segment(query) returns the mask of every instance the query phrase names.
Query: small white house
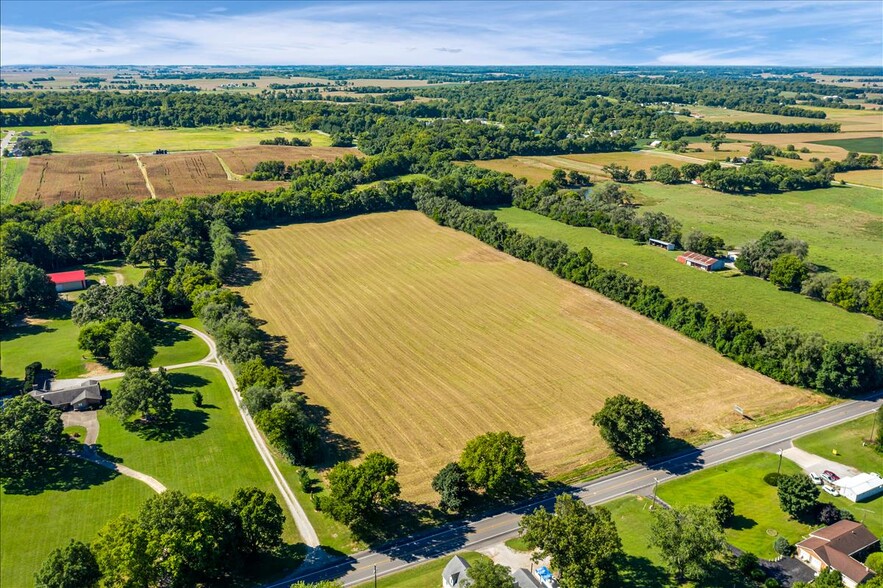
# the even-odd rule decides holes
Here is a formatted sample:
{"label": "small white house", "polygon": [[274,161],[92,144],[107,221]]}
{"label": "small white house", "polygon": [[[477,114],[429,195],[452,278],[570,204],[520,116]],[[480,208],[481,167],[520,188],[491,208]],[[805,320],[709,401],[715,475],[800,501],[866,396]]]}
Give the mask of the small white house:
{"label": "small white house", "polygon": [[870,499],[882,493],[883,493],[883,480],[878,473],[861,473],[855,476],[841,478],[834,483],[840,495],[854,502],[859,502]]}
{"label": "small white house", "polygon": [[442,574],[442,588],[458,588],[467,586],[470,583],[468,571],[471,566],[466,560],[459,556],[454,556],[445,567]]}

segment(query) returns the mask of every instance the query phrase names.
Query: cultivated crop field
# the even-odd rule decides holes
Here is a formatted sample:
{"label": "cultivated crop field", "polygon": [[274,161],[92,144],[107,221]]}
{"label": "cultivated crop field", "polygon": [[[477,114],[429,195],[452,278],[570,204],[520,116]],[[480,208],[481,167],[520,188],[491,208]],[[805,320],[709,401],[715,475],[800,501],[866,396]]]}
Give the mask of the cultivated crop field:
{"label": "cultivated crop field", "polygon": [[[244,234],[255,258],[249,263],[260,279],[240,290],[269,334],[286,336],[291,356],[307,373],[302,389],[312,403],[328,408],[331,430],[358,442],[362,451],[380,450],[398,460],[405,498],[435,501],[428,482],[441,466],[456,458],[468,439],[488,431],[505,430],[525,436],[530,466],[553,476],[598,459],[609,453],[589,420],[610,394],[628,393],[662,410],[675,435],[694,436],[706,431],[721,433],[738,421],[731,408],[736,402],[758,417],[824,401],[815,394],[781,385],[730,362],[709,349],[592,292],[573,285],[532,264],[509,257],[464,234],[439,226],[418,212],[401,211],[320,223],[305,223]],[[702,365],[702,370],[683,369],[687,365]]]}
{"label": "cultivated crop field", "polygon": [[289,186],[288,182],[275,182],[239,181],[230,178],[215,153],[202,151],[176,154],[141,156],[142,161],[156,197],[161,198],[181,198],[185,196],[199,196],[219,193],[228,191],[271,190],[277,187]]}
{"label": "cultivated crop field", "polygon": [[326,147],[301,147],[270,145],[229,149],[217,152],[233,173],[241,175],[253,172],[257,164],[263,161],[277,160],[282,161],[287,165],[309,159],[320,159],[326,161],[331,161],[349,154],[359,157],[364,156],[361,152],[354,148]]}
{"label": "cultivated crop field", "polygon": [[30,158],[7,158],[0,159],[0,205],[10,203],[16,195],[21,179],[28,164]]}
{"label": "cultivated crop field", "polygon": [[97,201],[103,199],[121,199],[130,198],[140,200],[151,198],[142,174],[134,157],[125,155],[95,154],[71,156],[53,155],[32,157],[22,177],[15,197],[16,201],[38,200],[48,205],[61,201],[80,199],[90,201]]}

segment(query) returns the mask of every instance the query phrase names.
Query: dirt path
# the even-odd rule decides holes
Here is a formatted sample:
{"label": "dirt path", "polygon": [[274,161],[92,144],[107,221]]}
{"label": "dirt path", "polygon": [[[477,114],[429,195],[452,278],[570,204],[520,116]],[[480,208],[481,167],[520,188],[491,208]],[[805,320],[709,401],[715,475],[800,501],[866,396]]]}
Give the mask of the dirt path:
{"label": "dirt path", "polygon": [[213,152],[213,153],[224,170],[229,181],[242,181],[244,178],[244,176],[234,173],[232,170],[223,159],[217,152]]}
{"label": "dirt path", "polygon": [[124,275],[118,272],[114,272],[113,277],[114,275],[116,286],[120,286],[125,284],[125,280]]}
{"label": "dirt path", "polygon": [[148,173],[146,167],[138,154],[131,154],[136,160],[138,166],[144,178],[146,186],[150,194],[152,199],[157,199],[156,193],[148,176]]}

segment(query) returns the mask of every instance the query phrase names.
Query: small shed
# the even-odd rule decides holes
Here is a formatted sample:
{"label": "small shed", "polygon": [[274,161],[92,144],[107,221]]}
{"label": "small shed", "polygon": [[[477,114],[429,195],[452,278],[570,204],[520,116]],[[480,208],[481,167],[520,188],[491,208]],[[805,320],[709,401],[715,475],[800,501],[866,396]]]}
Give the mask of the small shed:
{"label": "small shed", "polygon": [[652,148],[656,148],[660,146],[662,142],[659,140],[654,140],[648,144],[648,147]]}
{"label": "small shed", "polygon": [[64,292],[86,289],[86,277],[84,269],[71,271],[54,273],[48,274],[49,279],[54,283],[57,292]]}
{"label": "small shed", "polygon": [[518,588],[543,588],[543,585],[528,569],[520,568],[513,573],[513,578],[515,583]]}
{"label": "small shed", "polygon": [[705,271],[717,271],[723,269],[725,264],[723,259],[714,258],[697,253],[688,251],[677,257],[677,262]]}
{"label": "small shed", "polygon": [[650,238],[647,244],[671,251],[677,249],[674,243],[667,242],[663,240]]}
{"label": "small shed", "polygon": [[854,502],[859,502],[870,499],[882,493],[883,493],[883,480],[878,473],[861,473],[855,476],[841,478],[834,483],[840,495]]}
{"label": "small shed", "polygon": [[466,560],[459,556],[454,556],[445,567],[442,573],[442,588],[454,588],[465,587],[470,583],[469,578],[468,571],[471,566]]}

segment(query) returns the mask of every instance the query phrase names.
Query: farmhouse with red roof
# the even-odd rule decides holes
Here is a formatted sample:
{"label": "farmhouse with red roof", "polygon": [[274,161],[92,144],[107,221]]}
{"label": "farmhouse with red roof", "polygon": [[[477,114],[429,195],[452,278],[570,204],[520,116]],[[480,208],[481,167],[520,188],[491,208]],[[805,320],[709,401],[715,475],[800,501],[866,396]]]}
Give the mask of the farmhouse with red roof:
{"label": "farmhouse with red roof", "polygon": [[75,270],[73,271],[61,272],[48,274],[49,279],[54,283],[57,292],[64,292],[86,289],[86,278],[84,270]]}

